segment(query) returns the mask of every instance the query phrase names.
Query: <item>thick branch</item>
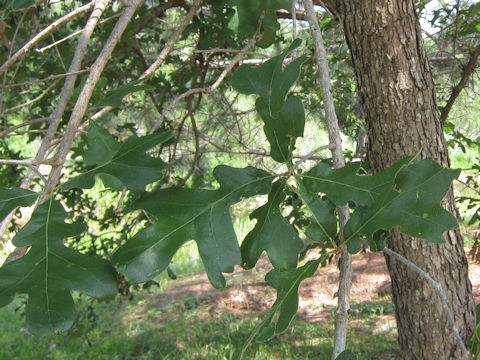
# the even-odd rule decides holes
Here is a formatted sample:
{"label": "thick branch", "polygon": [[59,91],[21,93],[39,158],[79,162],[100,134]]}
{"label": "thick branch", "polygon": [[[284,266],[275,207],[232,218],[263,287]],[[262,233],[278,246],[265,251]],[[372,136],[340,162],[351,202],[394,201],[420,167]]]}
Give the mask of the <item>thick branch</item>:
{"label": "thick branch", "polygon": [[91,67],[91,71],[79,96],[73,110],[62,140],[55,156],[57,163],[50,174],[45,190],[47,197],[54,191],[60,177],[63,166],[80,124],[86,111],[95,86],[99,79],[114,49],[134,14],[137,8],[145,0],[133,0],[128,3],[129,5],[125,8],[105,44],[101,52],[94,63]]}

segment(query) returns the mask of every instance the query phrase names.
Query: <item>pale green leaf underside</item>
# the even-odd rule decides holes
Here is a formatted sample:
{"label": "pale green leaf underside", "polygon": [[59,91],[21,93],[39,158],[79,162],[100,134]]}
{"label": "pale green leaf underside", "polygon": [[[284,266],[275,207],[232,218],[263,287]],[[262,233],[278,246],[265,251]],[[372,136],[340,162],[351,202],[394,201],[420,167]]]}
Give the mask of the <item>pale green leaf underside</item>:
{"label": "pale green leaf underside", "polygon": [[177,250],[187,241],[195,240],[209,279],[213,286],[220,288],[225,287],[225,280],[222,273],[233,271],[234,266],[241,263],[240,251],[230,215],[230,206],[245,197],[268,193],[271,187],[272,175],[264,171],[251,167],[240,169],[222,165],[215,168],[214,175],[221,186],[216,190],[173,188],[164,189],[146,195],[136,203],[135,208],[147,210],[155,220],[155,224],[141,231],[117,250],[112,259],[115,265],[131,282],[138,283],[150,280],[166,268]]}
{"label": "pale green leaf underside", "polygon": [[13,241],[16,246],[31,246],[29,252],[21,258],[5,265],[0,268],[0,305],[4,306],[10,302],[16,294],[28,294],[26,313],[28,330],[32,333],[37,335],[49,333],[58,330],[66,330],[72,325],[76,317],[75,305],[69,291],[75,290],[96,298],[113,297],[117,291],[115,271],[108,261],[81,254],[63,245],[63,239],[81,234],[85,229],[84,224],[65,224],[66,213],[59,203],[51,199],[37,208],[28,224],[18,232]]}

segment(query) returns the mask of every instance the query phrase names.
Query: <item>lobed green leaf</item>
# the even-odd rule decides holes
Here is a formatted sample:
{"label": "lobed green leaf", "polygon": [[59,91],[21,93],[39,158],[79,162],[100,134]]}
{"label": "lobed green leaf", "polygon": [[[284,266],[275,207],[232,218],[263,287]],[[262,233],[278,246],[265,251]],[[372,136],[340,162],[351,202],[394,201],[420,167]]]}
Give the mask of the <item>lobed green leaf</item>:
{"label": "lobed green leaf", "polygon": [[117,292],[115,271],[108,261],[81,254],[63,245],[63,239],[79,235],[86,230],[84,224],[68,224],[64,222],[67,215],[60,203],[51,199],[36,209],[30,221],[16,235],[13,240],[15,246],[31,246],[29,252],[21,258],[5,265],[0,268],[0,307],[8,304],[16,294],[28,294],[28,301],[26,309],[27,327],[30,332],[37,335],[66,330],[72,325],[76,317],[75,306],[70,291],[75,290],[96,298],[114,297]]}
{"label": "lobed green leaf", "polygon": [[417,160],[403,166],[397,173],[393,186],[381,193],[376,194],[374,203],[369,206],[359,206],[345,227],[344,232],[345,239],[350,242],[349,251],[355,251],[359,249],[360,235],[366,236],[369,240],[374,241],[374,235],[381,230],[389,230],[398,225],[402,233],[436,243],[444,242],[442,234],[447,230],[459,227],[456,218],[449,212],[440,206],[440,202],[449,189],[453,179],[458,177],[460,170],[454,170],[442,167],[432,158]]}
{"label": "lobed green leaf", "polygon": [[290,271],[281,272],[277,270],[272,270],[267,274],[265,279],[271,286],[277,290],[277,298],[274,304],[270,310],[266,319],[261,322],[257,328],[258,335],[255,339],[259,342],[267,341],[273,337],[282,333],[288,328],[298,309],[298,289],[302,281],[314,275],[320,263],[320,260],[310,261],[301,267]]}
{"label": "lobed green leaf", "polygon": [[31,206],[36,200],[38,195],[34,192],[29,190],[20,188],[8,189],[0,187],[0,219],[2,219],[6,216],[13,210],[18,207],[27,206]]}
{"label": "lobed green leaf", "polygon": [[254,228],[245,238],[241,246],[242,260],[242,266],[248,269],[254,267],[263,251],[266,251],[271,262],[274,267],[280,270],[285,270],[297,267],[298,255],[303,246],[303,242],[299,237],[292,225],[282,215],[280,209],[280,205],[284,200],[286,196],[284,192],[285,180],[279,180],[272,185],[272,189],[269,195],[267,203],[251,213],[250,219],[258,219]]}
{"label": "lobed green leaf", "polygon": [[161,175],[165,165],[163,161],[159,158],[154,158],[146,154],[146,151],[169,140],[174,135],[171,131],[148,135],[143,137],[131,136],[122,145],[118,144],[108,132],[97,125],[94,124],[90,126],[87,140],[89,147],[85,156],[85,162],[88,164],[98,164],[94,168],[70,180],[63,185],[63,189],[80,188],[87,189],[93,187],[97,176],[101,176],[105,185],[121,190],[124,186],[133,191],[143,190],[147,184],[151,183],[157,180]]}
{"label": "lobed green leaf", "polygon": [[166,268],[177,250],[187,241],[195,240],[209,279],[214,287],[222,288],[226,285],[222,272],[233,272],[234,266],[240,264],[241,258],[238,242],[234,231],[230,213],[230,206],[245,197],[269,193],[274,176],[264,171],[251,167],[241,169],[220,165],[214,169],[214,176],[220,184],[220,188],[216,190],[173,188],[164,189],[144,195],[136,204],[134,208],[147,210],[155,220],[155,224],[141,231],[121,247],[113,256],[112,260],[119,270],[133,283],[145,282],[152,279]]}

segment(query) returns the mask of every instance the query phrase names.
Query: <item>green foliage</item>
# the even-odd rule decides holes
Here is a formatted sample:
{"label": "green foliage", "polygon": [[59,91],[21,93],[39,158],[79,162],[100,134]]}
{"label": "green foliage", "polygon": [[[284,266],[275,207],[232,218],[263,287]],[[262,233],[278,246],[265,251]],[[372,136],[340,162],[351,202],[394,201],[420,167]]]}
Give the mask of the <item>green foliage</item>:
{"label": "green foliage", "polygon": [[96,125],[92,122],[87,136],[89,148],[85,156],[84,162],[88,165],[96,164],[97,166],[90,170],[70,180],[62,186],[64,190],[75,188],[80,188],[87,189],[93,187],[97,175],[102,178],[105,185],[114,189],[121,190],[124,186],[132,190],[143,190],[145,186],[157,180],[162,173],[165,164],[161,159],[152,157],[146,154],[146,151],[167,141],[173,136],[172,132],[165,132],[139,137],[133,135],[120,145],[109,132]]}
{"label": "green foliage", "polygon": [[155,88],[154,86],[142,84],[143,85],[138,85],[142,80],[137,80],[130,83],[108,91],[104,96],[104,97],[99,100],[96,105],[99,106],[105,106],[120,107],[122,104],[122,99],[127,95],[136,92],[148,90],[154,90]]}
{"label": "green foliage", "polygon": [[292,95],[287,97],[287,94],[299,75],[301,66],[306,60],[305,56],[299,57],[283,68],[283,61],[287,55],[300,45],[301,40],[296,39],[285,52],[265,62],[257,68],[243,65],[235,72],[232,83],[233,87],[240,93],[249,94],[255,94],[260,96],[256,103],[256,108],[264,123],[264,130],[271,147],[271,157],[278,162],[289,162],[296,138],[303,136],[305,117],[303,106],[299,98]]}
{"label": "green foliage", "polygon": [[67,215],[61,204],[52,198],[37,208],[28,224],[18,232],[13,241],[15,246],[31,246],[30,251],[23,257],[4,265],[0,270],[0,305],[3,306],[9,303],[15,294],[28,294],[28,300],[26,312],[28,330],[34,334],[44,334],[59,330],[67,330],[75,320],[76,314],[74,303],[70,294],[70,290],[76,290],[96,298],[105,298],[114,296],[117,292],[115,272],[109,263],[105,260],[83,255],[64,246],[62,242],[65,238],[78,235],[85,231],[85,224],[69,224],[64,221]]}
{"label": "green foliage", "polygon": [[221,186],[218,190],[169,188],[146,194],[135,204],[135,208],[147,210],[155,218],[155,224],[139,232],[115,253],[112,260],[116,266],[131,282],[138,283],[150,280],[166,268],[174,254],[184,243],[191,239],[195,239],[209,279],[214,287],[222,288],[226,285],[222,272],[232,272],[235,265],[241,262],[240,251],[230,215],[230,206],[243,198],[270,192],[273,176],[265,171],[250,167],[239,169],[226,166],[218,166],[213,174]]}
{"label": "green foliage", "polygon": [[327,199],[321,199],[317,194],[309,192],[306,188],[299,174],[297,175],[296,180],[298,186],[297,191],[298,195],[303,203],[312,214],[309,225],[305,231],[305,235],[314,242],[323,243],[323,248],[335,247],[335,240],[337,232],[337,219],[334,213],[336,207]]}
{"label": "green foliage", "polygon": [[256,330],[260,334],[255,338],[259,342],[266,341],[279,334],[283,333],[288,327],[297,311],[298,305],[298,289],[302,281],[314,275],[320,261],[310,261],[304,265],[296,269],[289,271],[281,272],[277,270],[273,270],[268,273],[265,279],[271,286],[277,290],[277,298],[274,304],[270,310],[266,318],[261,322]]}
{"label": "green foliage", "polygon": [[10,213],[14,208],[21,206],[30,206],[36,201],[37,195],[36,193],[22,188],[9,189],[1,188],[0,186],[0,219],[2,219]]}
{"label": "green foliage", "polygon": [[480,355],[480,304],[476,306],[475,311],[476,317],[475,324],[475,328],[473,332],[468,341],[468,345],[473,356],[477,357],[476,356]]}
{"label": "green foliage", "polygon": [[241,246],[242,258],[242,266],[248,269],[254,267],[261,255],[263,251],[266,251],[272,264],[280,270],[285,270],[297,267],[298,253],[303,247],[303,242],[299,237],[295,230],[288,221],[281,213],[280,206],[285,199],[286,195],[284,192],[285,182],[283,179],[273,183],[271,192],[269,193],[268,202],[251,213],[250,218],[258,220],[254,228],[245,238]]}
{"label": "green foliage", "polygon": [[336,357],[336,360],[357,360],[357,357],[351,352],[352,351],[347,349],[347,350],[344,351]]}
{"label": "green foliage", "polygon": [[453,170],[441,167],[438,163],[431,159],[414,161],[402,167],[395,176],[395,182],[392,187],[375,196],[374,205],[367,207],[361,206],[357,209],[345,227],[344,235],[346,240],[350,240],[349,249],[355,252],[359,250],[359,240],[355,241],[361,233],[365,235],[369,241],[374,241],[374,234],[380,230],[389,230],[398,225],[402,233],[412,236],[425,239],[431,242],[438,243],[444,242],[442,235],[446,230],[458,227],[457,221],[452,214],[440,206],[440,202],[449,189],[452,180],[458,177],[460,170]]}
{"label": "green foliage", "polygon": [[259,22],[263,13],[262,25],[261,28],[262,32],[262,36],[261,40],[257,42],[257,45],[265,48],[269,46],[275,41],[276,33],[280,26],[276,15],[275,10],[284,8],[288,10],[292,7],[290,1],[286,0],[267,0],[263,1],[249,0],[229,0],[230,5],[235,6],[236,10],[235,18],[232,20],[231,25],[236,31],[238,33],[242,35],[253,35],[256,31]]}

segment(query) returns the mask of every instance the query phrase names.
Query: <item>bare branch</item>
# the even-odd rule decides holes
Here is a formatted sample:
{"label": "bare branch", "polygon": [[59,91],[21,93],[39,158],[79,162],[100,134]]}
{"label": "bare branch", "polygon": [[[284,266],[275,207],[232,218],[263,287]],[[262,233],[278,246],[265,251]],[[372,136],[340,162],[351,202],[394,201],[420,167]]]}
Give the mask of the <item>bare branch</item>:
{"label": "bare branch", "polygon": [[294,164],[294,168],[298,168],[301,164],[305,162],[305,161],[312,160],[315,154],[320,151],[328,149],[333,150],[335,145],[329,144],[318,147],[318,148],[315,149],[303,156]]}
{"label": "bare branch", "polygon": [[194,53],[201,53],[205,54],[216,53],[242,53],[245,55],[259,56],[262,57],[267,58],[271,57],[267,54],[260,53],[252,51],[244,51],[240,49],[229,49],[213,48],[209,48],[211,49],[201,50],[195,50]]}
{"label": "bare branch", "polygon": [[21,108],[32,104],[40,100],[52,89],[58,84],[59,80],[56,80],[47,88],[39,95],[37,97],[26,102],[15,106],[8,109],[4,110],[3,114],[13,111],[17,110]]}
{"label": "bare branch", "polygon": [[[334,167],[339,168],[343,167],[345,163],[342,152],[342,142],[331,89],[331,83],[329,75],[329,69],[321,31],[313,4],[311,0],[303,0],[305,10],[314,44],[315,54],[315,58],[317,65],[323,97],[325,109],[325,114],[330,142]],[[348,321],[348,312],[349,308],[352,271],[351,256],[348,252],[346,247],[343,247],[340,265],[340,272],[337,310],[335,314],[335,325],[334,346],[332,355],[332,359],[336,359],[339,354],[345,350]],[[340,223],[340,228],[339,239],[341,245],[344,241],[343,232],[344,227],[350,216],[348,205],[338,208]]]}
{"label": "bare branch", "polygon": [[[187,15],[183,21],[175,31],[174,33],[160,53],[154,63],[152,63],[148,69],[141,75],[139,79],[145,79],[150,76],[154,74],[163,63],[177,41],[185,29],[191,21],[196,12],[200,6],[203,0],[195,0],[195,2],[190,9]],[[96,113],[91,117],[93,120],[97,120],[115,108],[111,106],[106,106]],[[127,94],[122,100],[123,101],[131,95]]]}
{"label": "bare branch", "polygon": [[43,38],[52,32],[59,27],[63,25],[78,16],[92,9],[95,3],[95,0],[85,5],[76,9],[55,21],[40,32],[28,42],[12,56],[0,67],[0,74],[4,73],[8,68],[20,58],[24,56],[31,48]]}
{"label": "bare branch", "polygon": [[19,129],[23,127],[38,123],[46,122],[50,121],[50,117],[46,117],[48,118],[40,118],[31,120],[15,126],[4,130],[1,132],[0,133],[0,138],[6,137],[9,133],[14,132]]}
{"label": "bare branch", "polygon": [[5,159],[0,159],[0,165],[16,165],[29,166],[31,165],[36,166],[44,164],[45,165],[52,165],[54,160],[50,159],[45,159],[39,160],[33,159],[25,160]]}
{"label": "bare branch", "polygon": [[456,341],[460,347],[463,353],[465,358],[468,358],[469,352],[460,336],[458,329],[455,323],[453,314],[448,304],[448,300],[446,295],[440,283],[434,280],[431,276],[416,265],[401,255],[385,246],[383,250],[385,253],[394,257],[421,276],[424,279],[435,289],[441,301],[444,310],[446,314],[448,323],[452,328],[453,333]]}
{"label": "bare branch", "polygon": [[142,75],[139,79],[143,79],[150,76],[154,74],[163,63],[177,41],[185,29],[190,23],[194,16],[196,12],[199,8],[203,0],[195,0],[194,4],[191,6],[190,10],[187,15],[182,22],[177,28],[174,33],[160,53],[155,61]]}
{"label": "bare branch", "polygon": [[73,75],[76,75],[88,72],[90,70],[88,69],[83,69],[85,70],[80,70],[61,74],[51,75],[45,78],[41,79],[28,81],[20,83],[9,84],[5,85],[0,85],[0,88],[11,88],[25,86],[33,85],[34,84],[59,79]]}

